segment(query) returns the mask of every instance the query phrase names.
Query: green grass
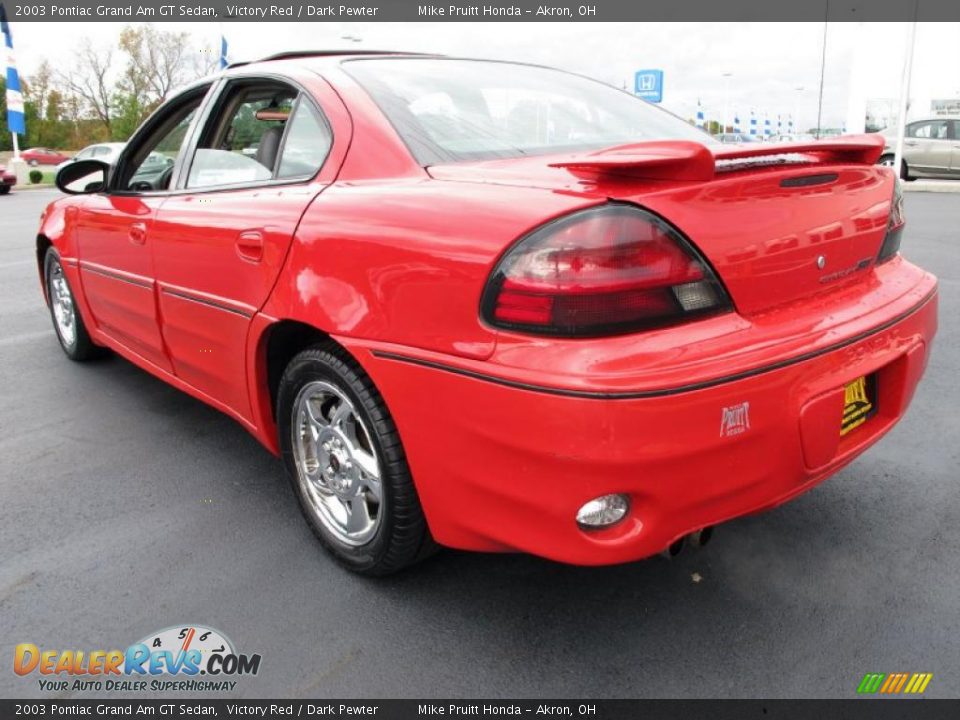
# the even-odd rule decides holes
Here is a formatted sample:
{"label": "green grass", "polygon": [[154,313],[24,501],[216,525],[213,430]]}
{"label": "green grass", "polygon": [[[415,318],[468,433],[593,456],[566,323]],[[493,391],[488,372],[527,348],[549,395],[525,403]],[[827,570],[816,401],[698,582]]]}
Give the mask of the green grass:
{"label": "green grass", "polygon": [[[37,185],[50,185],[54,184],[55,179],[56,171],[52,169],[41,169],[43,176],[41,180]],[[34,183],[30,182],[28,178],[27,185],[34,185]],[[30,170],[39,169],[41,168],[30,168]]]}

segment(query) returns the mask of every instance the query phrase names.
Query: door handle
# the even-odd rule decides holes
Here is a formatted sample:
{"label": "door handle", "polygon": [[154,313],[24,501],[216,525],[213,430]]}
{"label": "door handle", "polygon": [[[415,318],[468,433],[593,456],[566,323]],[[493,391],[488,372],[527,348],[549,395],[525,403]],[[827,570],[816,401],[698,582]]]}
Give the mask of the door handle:
{"label": "door handle", "polygon": [[128,233],[128,238],[131,243],[137,245],[144,245],[146,241],[146,224],[139,222],[135,222],[130,227]]}
{"label": "door handle", "polygon": [[914,147],[918,145],[919,144],[915,141],[905,141],[905,145],[910,147]]}
{"label": "door handle", "polygon": [[263,255],[264,243],[263,234],[259,231],[245,231],[240,234],[236,244],[236,249],[239,256],[243,259],[252,262],[261,262]]}

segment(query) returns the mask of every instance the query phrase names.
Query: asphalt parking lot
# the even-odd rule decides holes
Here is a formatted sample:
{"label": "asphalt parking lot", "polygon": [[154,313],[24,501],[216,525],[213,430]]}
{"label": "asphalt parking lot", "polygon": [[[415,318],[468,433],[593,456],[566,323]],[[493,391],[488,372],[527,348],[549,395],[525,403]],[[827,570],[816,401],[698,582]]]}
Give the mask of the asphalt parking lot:
{"label": "asphalt parking lot", "polygon": [[38,286],[33,240],[41,208],[57,195],[52,191],[21,191],[0,200],[0,697],[39,696],[36,678],[16,677],[10,667],[15,644],[29,642],[45,648],[121,649],[158,629],[195,622],[223,630],[241,652],[262,654],[261,674],[239,683],[236,694],[247,697],[852,697],[865,672],[933,672],[928,697],[960,697],[960,381],[960,194],[909,193],[904,254],[940,276],[942,324],[928,372],[904,421],[883,441],[833,479],[784,507],[722,526],[707,549],[618,567],[584,569],[518,556],[478,555],[447,551],[405,574],[383,580],[357,579],[324,555],[302,519],[279,463],[233,421],[116,357],[85,366],[69,362],[58,347]]}

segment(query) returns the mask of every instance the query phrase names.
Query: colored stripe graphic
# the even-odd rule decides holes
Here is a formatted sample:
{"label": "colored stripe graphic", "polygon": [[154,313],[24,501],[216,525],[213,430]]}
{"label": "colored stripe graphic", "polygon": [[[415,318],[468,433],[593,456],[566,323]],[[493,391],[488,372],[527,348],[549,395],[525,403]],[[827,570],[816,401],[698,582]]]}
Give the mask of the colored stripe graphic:
{"label": "colored stripe graphic", "polygon": [[867,694],[871,694],[877,692],[886,674],[878,673],[867,673],[862,680],[860,685],[857,690],[858,693]]}
{"label": "colored stripe graphic", "polygon": [[885,695],[902,694],[923,694],[933,677],[933,673],[894,673],[890,674],[878,673],[866,673],[857,688],[857,694],[880,694]]}

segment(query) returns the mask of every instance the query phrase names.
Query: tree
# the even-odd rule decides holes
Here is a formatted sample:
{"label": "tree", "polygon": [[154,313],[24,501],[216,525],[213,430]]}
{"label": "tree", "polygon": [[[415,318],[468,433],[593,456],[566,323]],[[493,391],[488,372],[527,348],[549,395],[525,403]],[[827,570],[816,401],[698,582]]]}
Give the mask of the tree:
{"label": "tree", "polygon": [[57,146],[63,139],[61,129],[62,120],[59,114],[59,95],[54,86],[54,73],[48,61],[43,60],[37,70],[25,83],[23,88],[25,104],[28,146]]}
{"label": "tree", "polygon": [[196,52],[187,33],[159,30],[150,24],[137,27],[128,25],[121,31],[118,46],[127,57],[127,62],[116,88],[114,107],[117,126],[113,130],[114,137],[127,138],[149,113],[166,100],[173,89],[204,74],[205,67],[200,53]]}
{"label": "tree", "polygon": [[129,57],[123,80],[129,85],[126,89],[135,91],[149,102],[163,102],[173,88],[183,83],[189,74],[187,59],[191,49],[189,35],[183,32],[178,33],[159,30],[150,24],[138,27],[128,26],[121,31],[118,47]]}
{"label": "tree", "polygon": [[110,78],[110,71],[113,55],[113,49],[109,47],[95,48],[88,38],[82,40],[68,71],[57,73],[57,79],[63,91],[77,97],[86,105],[86,109],[96,117],[102,125],[108,137],[112,134],[113,87]]}
{"label": "tree", "polygon": [[[88,144],[110,140],[126,141],[144,119],[179,86],[207,74],[215,68],[216,56],[198,50],[187,33],[159,30],[152,25],[124,26],[115,45],[93,45],[89,39],[81,40],[65,70],[55,71],[45,60],[24,85],[25,110],[28,134],[21,137],[21,144],[49,146],[78,148]],[[0,133],[0,149],[9,149],[9,134]],[[5,112],[4,92],[0,91],[0,107]],[[4,84],[0,75],[0,90]]]}

